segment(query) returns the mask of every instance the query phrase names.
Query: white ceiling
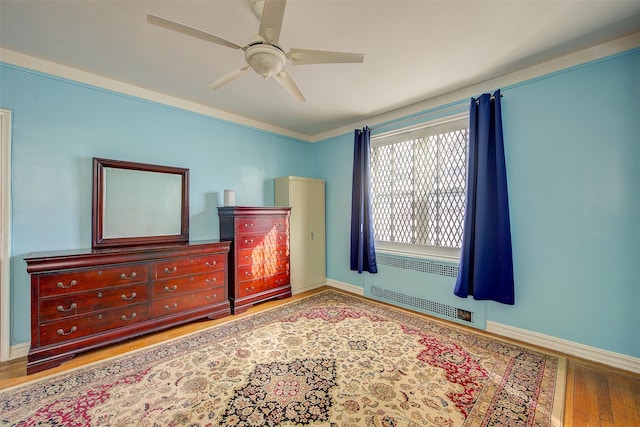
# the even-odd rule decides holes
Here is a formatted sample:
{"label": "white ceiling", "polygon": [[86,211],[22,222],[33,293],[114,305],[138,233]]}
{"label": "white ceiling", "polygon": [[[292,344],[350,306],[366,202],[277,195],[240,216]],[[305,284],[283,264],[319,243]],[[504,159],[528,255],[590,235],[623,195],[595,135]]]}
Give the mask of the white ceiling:
{"label": "white ceiling", "polygon": [[242,52],[148,24],[145,16],[150,13],[212,33],[243,46],[257,34],[259,22],[252,11],[251,0],[179,1],[122,0],[82,1],[0,0],[0,48],[74,68],[243,117],[302,135],[316,135],[471,85],[640,31],[640,0],[630,1],[512,1],[291,0],[287,2],[279,45],[285,50],[300,48],[365,53],[363,64],[324,64],[287,66],[308,101],[299,103],[274,81],[264,79],[251,71],[217,90],[207,88],[212,81],[245,64]]}

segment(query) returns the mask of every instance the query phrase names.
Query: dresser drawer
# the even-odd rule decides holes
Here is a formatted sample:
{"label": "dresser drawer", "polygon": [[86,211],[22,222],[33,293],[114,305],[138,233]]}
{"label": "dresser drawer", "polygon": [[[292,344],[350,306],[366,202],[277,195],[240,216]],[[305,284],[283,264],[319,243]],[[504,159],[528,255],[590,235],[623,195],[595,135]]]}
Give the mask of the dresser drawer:
{"label": "dresser drawer", "polygon": [[267,288],[275,288],[288,285],[290,284],[290,275],[288,270],[286,272],[273,276],[264,279]]}
{"label": "dresser drawer", "polygon": [[266,262],[262,264],[258,264],[238,266],[236,271],[237,271],[236,281],[240,283],[245,281],[254,280],[260,278],[266,278],[283,273],[288,272],[289,268],[287,260],[275,259],[274,260]]}
{"label": "dresser drawer", "polygon": [[155,279],[165,279],[199,273],[204,273],[214,271],[224,270],[226,254],[212,254],[208,255],[186,258],[180,258],[169,261],[158,262],[152,264],[152,270]]}
{"label": "dresser drawer", "polygon": [[40,324],[39,333],[40,346],[43,346],[79,338],[145,321],[148,319],[148,304],[139,304],[116,309],[112,309],[94,313],[89,315],[73,317],[53,322]]}
{"label": "dresser drawer", "polygon": [[237,285],[235,298],[241,298],[248,297],[261,292],[289,285],[290,281],[288,270],[287,272],[264,278],[256,279],[239,283]]}
{"label": "dresser drawer", "polygon": [[172,315],[178,313],[189,310],[209,306],[226,300],[225,286],[181,295],[177,295],[159,300],[153,301],[152,314],[154,318]]}
{"label": "dresser drawer", "polygon": [[244,265],[261,264],[269,260],[277,259],[286,260],[288,256],[288,249],[287,245],[280,245],[273,247],[263,247],[239,249],[237,253],[236,265],[240,266]]}
{"label": "dresser drawer", "polygon": [[274,218],[239,217],[235,219],[235,230],[236,234],[240,234],[248,232],[257,232],[261,233],[268,232],[272,230],[282,232],[287,230],[287,222],[283,217]]}
{"label": "dresser drawer", "polygon": [[82,270],[76,270],[39,275],[39,293],[40,297],[52,296],[67,293],[84,291],[111,286],[139,283],[147,281],[147,267],[142,264],[132,264],[113,267]]}
{"label": "dresser drawer", "polygon": [[265,248],[274,248],[280,245],[288,245],[288,235],[283,232],[272,231],[265,234],[255,233],[242,233],[238,235],[235,241],[237,251],[238,250],[258,247]]}
{"label": "dresser drawer", "polygon": [[39,318],[40,322],[44,322],[63,318],[71,316],[83,315],[92,312],[135,304],[143,303],[148,301],[148,287],[145,283],[136,285],[116,287],[117,288],[105,288],[89,292],[70,294],[39,299]]}
{"label": "dresser drawer", "polygon": [[238,283],[236,287],[236,293],[235,298],[241,298],[248,297],[266,290],[270,289],[265,280],[261,278],[255,280]]}
{"label": "dresser drawer", "polygon": [[225,273],[223,269],[222,271],[215,271],[210,273],[157,281],[153,283],[153,299],[169,297],[176,295],[208,289],[216,287],[225,286]]}

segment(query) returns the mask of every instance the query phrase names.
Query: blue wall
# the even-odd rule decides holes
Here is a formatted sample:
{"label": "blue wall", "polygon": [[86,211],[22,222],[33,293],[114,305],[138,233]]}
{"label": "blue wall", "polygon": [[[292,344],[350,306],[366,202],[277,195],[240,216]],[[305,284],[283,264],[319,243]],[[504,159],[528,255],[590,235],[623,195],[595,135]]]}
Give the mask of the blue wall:
{"label": "blue wall", "polygon": [[[509,306],[491,302],[486,307],[488,320],[635,357],[640,357],[640,276],[637,267],[640,263],[640,64],[640,50],[635,50],[515,85],[503,89],[502,108],[510,203],[516,294],[516,305]],[[364,276],[351,272],[348,265],[350,196],[344,189],[350,187],[353,135],[349,134],[314,143],[316,176],[326,180],[327,204],[327,276],[331,279],[363,287]],[[425,298],[429,297],[429,283],[422,285]],[[484,310],[484,302],[476,302],[478,310]]]}
{"label": "blue wall", "polygon": [[190,236],[192,240],[215,239],[219,237],[217,206],[224,188],[235,189],[237,203],[241,205],[274,205],[273,178],[285,175],[310,175],[313,171],[312,148],[310,144],[189,112],[8,65],[2,64],[0,68],[0,107],[13,111],[12,166],[12,241],[11,322],[12,344],[30,341],[30,285],[23,257],[33,251],[88,248],[91,244],[92,158],[99,157],[190,168]]}
{"label": "blue wall", "polygon": [[[489,302],[486,308],[488,320],[640,358],[640,319],[637,315],[640,302],[640,281],[635,267],[640,261],[640,130],[640,50],[635,50],[501,89],[510,197],[517,302],[513,307]],[[29,341],[29,283],[22,257],[32,251],[84,248],[91,245],[91,157],[101,157],[184,167],[191,169],[191,239],[218,238],[217,204],[224,187],[236,189],[238,205],[273,205],[273,178],[284,175],[314,176],[326,180],[327,278],[363,287],[364,277],[348,270],[350,193],[353,137],[351,133],[311,144],[7,65],[0,65],[0,107],[13,111],[12,196],[13,209],[12,284],[12,344]],[[485,302],[475,302],[480,310],[485,310]]]}

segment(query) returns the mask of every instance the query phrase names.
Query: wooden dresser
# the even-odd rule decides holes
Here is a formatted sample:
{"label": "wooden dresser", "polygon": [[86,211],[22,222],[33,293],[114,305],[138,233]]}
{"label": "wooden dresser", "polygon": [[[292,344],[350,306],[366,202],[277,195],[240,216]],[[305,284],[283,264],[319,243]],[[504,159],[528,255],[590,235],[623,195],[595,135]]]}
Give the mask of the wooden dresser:
{"label": "wooden dresser", "polygon": [[285,298],[291,296],[290,276],[289,229],[290,208],[262,207],[219,207],[220,239],[232,241],[229,259],[229,296],[232,312],[236,314],[245,311],[254,304],[275,298]]}
{"label": "wooden dresser", "polygon": [[217,318],[230,315],[227,287],[229,242],[208,241],[182,244],[112,249],[101,249],[30,254],[25,260],[31,277],[31,348],[28,356],[27,373],[31,374],[58,365],[78,353],[201,318]]}

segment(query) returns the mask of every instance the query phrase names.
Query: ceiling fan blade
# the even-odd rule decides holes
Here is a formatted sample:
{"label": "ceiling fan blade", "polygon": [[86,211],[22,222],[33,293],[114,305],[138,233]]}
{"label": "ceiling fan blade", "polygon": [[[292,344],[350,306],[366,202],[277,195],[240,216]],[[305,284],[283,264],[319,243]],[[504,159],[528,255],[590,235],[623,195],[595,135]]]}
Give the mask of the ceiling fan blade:
{"label": "ceiling fan blade", "polygon": [[329,63],[362,63],[364,59],[364,54],[356,53],[339,52],[292,48],[286,55],[294,65]]}
{"label": "ceiling fan blade", "polygon": [[258,34],[265,39],[268,43],[277,44],[279,39],[286,4],[286,0],[264,0],[264,5],[261,18],[260,26]]}
{"label": "ceiling fan blade", "polygon": [[297,101],[302,102],[307,101],[303,95],[286,68],[283,68],[278,74],[274,75],[274,77],[278,83],[288,91]]}
{"label": "ceiling fan blade", "polygon": [[251,68],[247,65],[239,69],[232,71],[209,85],[210,89],[217,89],[235,79],[239,77]]}
{"label": "ceiling fan blade", "polygon": [[149,14],[147,16],[147,22],[154,25],[160,26],[160,27],[178,32],[210,42],[235,49],[242,49],[242,47],[234,43],[217,36],[180,23],[157,16]]}

